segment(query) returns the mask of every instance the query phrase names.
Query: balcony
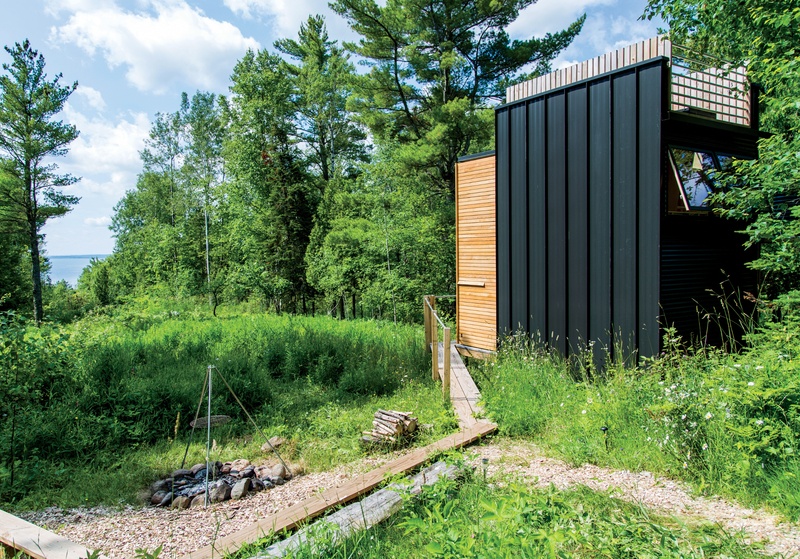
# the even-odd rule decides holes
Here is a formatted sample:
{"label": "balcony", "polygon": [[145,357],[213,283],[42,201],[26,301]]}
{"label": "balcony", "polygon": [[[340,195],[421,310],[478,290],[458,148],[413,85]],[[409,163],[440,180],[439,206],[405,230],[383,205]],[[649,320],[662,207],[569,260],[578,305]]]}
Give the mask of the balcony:
{"label": "balcony", "polygon": [[669,59],[671,91],[670,110],[750,128],[752,122],[751,99],[749,84],[744,66],[735,67],[722,59],[699,53],[671,41],[663,35],[646,40],[507,88],[506,101],[511,102],[539,94],[589,78],[621,69],[653,58],[664,57]]}

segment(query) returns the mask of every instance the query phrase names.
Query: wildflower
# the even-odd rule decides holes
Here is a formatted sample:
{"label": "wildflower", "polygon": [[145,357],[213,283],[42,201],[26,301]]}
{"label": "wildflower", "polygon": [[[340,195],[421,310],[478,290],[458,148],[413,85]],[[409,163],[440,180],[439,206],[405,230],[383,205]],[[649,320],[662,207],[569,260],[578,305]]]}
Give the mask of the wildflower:
{"label": "wildflower", "polygon": [[686,469],[687,469],[688,466],[686,462],[683,462],[683,468]]}
{"label": "wildflower", "polygon": [[563,407],[564,405],[564,403],[562,403],[561,402],[560,407]]}
{"label": "wildflower", "polygon": [[754,386],[755,384],[755,383],[751,381],[752,382],[748,382],[748,386]]}
{"label": "wildflower", "polygon": [[691,452],[690,450],[687,454],[687,460],[690,460],[691,458]]}
{"label": "wildflower", "polygon": [[648,442],[649,442],[653,439],[650,437],[649,437],[645,440]]}
{"label": "wildflower", "polygon": [[758,424],[759,426],[764,424],[764,421],[762,420],[757,420],[756,422],[757,426]]}
{"label": "wildflower", "polygon": [[737,368],[741,368],[741,364],[734,364],[734,367]]}
{"label": "wildflower", "polygon": [[681,417],[682,420],[685,420],[687,417],[686,413],[685,415],[684,413]]}
{"label": "wildflower", "polygon": [[593,403],[593,399],[592,398],[588,398],[587,401],[588,404],[592,404]]}
{"label": "wildflower", "polygon": [[583,409],[581,413],[584,414],[588,413],[587,412],[587,410]]}
{"label": "wildflower", "polygon": [[704,443],[702,446],[702,450],[708,450],[708,444]]}
{"label": "wildflower", "polygon": [[709,412],[705,415],[705,419],[711,419],[713,416],[714,415]]}
{"label": "wildflower", "polygon": [[764,368],[763,366],[756,366],[755,368],[756,370],[760,370]]}

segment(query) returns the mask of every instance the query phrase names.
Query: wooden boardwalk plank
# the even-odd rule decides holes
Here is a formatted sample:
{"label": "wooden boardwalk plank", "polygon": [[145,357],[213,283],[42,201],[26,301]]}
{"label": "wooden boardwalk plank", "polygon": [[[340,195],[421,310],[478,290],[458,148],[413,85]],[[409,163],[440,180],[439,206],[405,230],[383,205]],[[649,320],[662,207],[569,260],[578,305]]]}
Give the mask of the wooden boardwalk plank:
{"label": "wooden boardwalk plank", "polygon": [[[71,541],[23,520],[4,511],[0,510],[0,542],[22,552],[35,559],[84,559],[88,556],[89,552],[86,548]],[[99,559],[106,559],[103,555]]]}
{"label": "wooden boardwalk plank", "polygon": [[455,383],[459,384],[464,397],[471,409],[471,414],[476,414],[482,411],[481,407],[478,404],[481,396],[479,391],[469,372],[464,364],[460,354],[455,346],[451,346],[451,383],[455,378]]}
{"label": "wooden boardwalk plank", "polygon": [[271,533],[294,528],[301,522],[319,515],[326,510],[334,506],[346,503],[368,492],[381,483],[386,476],[404,472],[423,464],[428,461],[433,454],[465,446],[495,431],[498,426],[484,422],[478,422],[473,426],[410,453],[381,467],[349,481],[337,488],[332,488],[261,520],[235,533],[220,539],[211,545],[184,556],[183,559],[208,559],[221,556],[226,552],[230,553],[238,549],[245,543],[251,543]]}

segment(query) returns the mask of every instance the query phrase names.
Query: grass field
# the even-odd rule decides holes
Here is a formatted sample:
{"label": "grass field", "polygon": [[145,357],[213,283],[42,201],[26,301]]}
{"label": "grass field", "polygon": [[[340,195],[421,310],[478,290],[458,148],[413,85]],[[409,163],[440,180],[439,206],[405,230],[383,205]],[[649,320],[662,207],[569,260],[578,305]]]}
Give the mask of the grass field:
{"label": "grass field", "polygon": [[[426,353],[415,328],[374,321],[339,321],[326,317],[255,315],[212,317],[203,309],[117,309],[85,318],[66,329],[51,327],[36,330],[10,316],[5,318],[3,335],[12,342],[2,354],[6,371],[14,370],[9,361],[17,359],[16,376],[3,372],[1,389],[7,393],[5,418],[0,425],[0,446],[10,459],[13,446],[15,478],[12,484],[9,459],[0,471],[0,494],[6,506],[25,509],[45,506],[129,502],[152,481],[180,466],[208,365],[215,364],[264,432],[289,439],[282,453],[308,470],[325,469],[363,456],[358,440],[362,430],[370,428],[372,415],[377,408],[413,410],[422,422],[435,426],[421,435],[416,444],[427,444],[458,427],[451,410],[443,405],[440,392],[429,378],[430,355]],[[219,459],[259,458],[262,442],[230,393],[216,378],[211,413],[231,415],[232,422],[214,430]],[[188,462],[204,461],[205,442],[195,437]],[[93,483],[79,483],[88,477]]]}

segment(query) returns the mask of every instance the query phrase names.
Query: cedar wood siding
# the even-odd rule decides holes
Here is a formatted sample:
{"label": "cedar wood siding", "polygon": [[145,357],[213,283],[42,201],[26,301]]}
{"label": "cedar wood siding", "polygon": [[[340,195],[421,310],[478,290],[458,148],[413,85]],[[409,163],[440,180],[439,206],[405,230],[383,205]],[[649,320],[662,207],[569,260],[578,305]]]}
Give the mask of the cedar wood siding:
{"label": "cedar wood siding", "polygon": [[496,245],[495,200],[495,157],[493,152],[459,161],[456,168],[456,227],[457,325],[458,329],[457,343],[468,346],[492,351],[496,349],[497,330],[496,313]]}

